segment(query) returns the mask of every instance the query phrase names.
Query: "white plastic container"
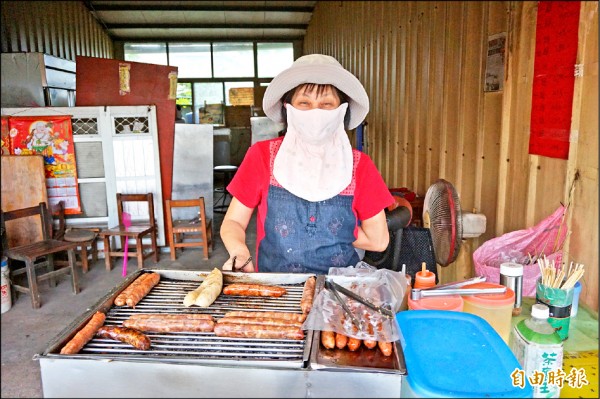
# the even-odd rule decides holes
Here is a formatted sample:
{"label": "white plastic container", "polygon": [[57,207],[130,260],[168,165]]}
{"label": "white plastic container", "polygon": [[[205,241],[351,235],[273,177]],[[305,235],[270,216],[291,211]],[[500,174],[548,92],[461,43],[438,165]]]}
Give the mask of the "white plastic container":
{"label": "white plastic container", "polygon": [[2,314],[6,312],[10,309],[12,305],[11,298],[11,292],[9,274],[10,273],[7,258],[3,257],[1,262],[1,282],[0,286],[1,294],[1,312]]}

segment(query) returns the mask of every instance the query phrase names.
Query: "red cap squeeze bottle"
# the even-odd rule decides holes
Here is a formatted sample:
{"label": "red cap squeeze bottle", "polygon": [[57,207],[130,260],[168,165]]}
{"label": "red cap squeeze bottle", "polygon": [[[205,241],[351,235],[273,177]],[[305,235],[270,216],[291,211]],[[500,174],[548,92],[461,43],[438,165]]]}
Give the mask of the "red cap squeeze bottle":
{"label": "red cap squeeze bottle", "polygon": [[435,275],[433,272],[426,270],[426,263],[422,261],[422,270],[416,273],[415,274],[415,279],[414,283],[413,288],[421,288],[419,289],[434,287],[435,285]]}

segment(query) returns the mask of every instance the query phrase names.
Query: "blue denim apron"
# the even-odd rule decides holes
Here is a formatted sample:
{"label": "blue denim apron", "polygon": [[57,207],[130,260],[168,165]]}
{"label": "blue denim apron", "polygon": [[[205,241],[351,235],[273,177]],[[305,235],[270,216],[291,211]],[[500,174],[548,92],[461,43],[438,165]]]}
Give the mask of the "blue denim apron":
{"label": "blue denim apron", "polygon": [[356,218],[352,210],[353,196],[338,195],[325,201],[311,202],[295,196],[284,188],[270,185],[267,204],[268,209],[265,224],[265,236],[259,246],[259,272],[309,273],[327,274],[330,267],[342,267],[354,265],[360,260],[352,244],[356,240],[354,233]]}

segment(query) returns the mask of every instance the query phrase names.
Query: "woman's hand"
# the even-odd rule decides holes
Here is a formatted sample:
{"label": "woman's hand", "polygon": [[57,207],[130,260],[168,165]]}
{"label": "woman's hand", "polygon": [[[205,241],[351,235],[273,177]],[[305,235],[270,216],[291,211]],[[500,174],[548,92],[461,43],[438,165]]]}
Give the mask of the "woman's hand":
{"label": "woman's hand", "polygon": [[222,240],[230,256],[230,258],[223,264],[222,270],[228,270],[248,272],[253,272],[255,271],[249,249],[245,242],[246,235],[245,232],[254,209],[246,207],[234,197],[229,205],[228,209],[221,226],[220,232]]}
{"label": "woman's hand", "polygon": [[245,272],[251,273],[255,271],[251,256],[236,256],[238,255],[230,257],[222,266],[222,270],[226,271]]}

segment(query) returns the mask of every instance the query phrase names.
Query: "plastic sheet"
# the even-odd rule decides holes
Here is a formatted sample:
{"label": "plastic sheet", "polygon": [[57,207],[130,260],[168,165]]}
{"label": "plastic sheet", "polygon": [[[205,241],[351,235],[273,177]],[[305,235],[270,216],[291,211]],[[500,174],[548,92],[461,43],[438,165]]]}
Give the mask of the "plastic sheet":
{"label": "plastic sheet", "polygon": [[[358,329],[336,300],[333,293],[324,288],[317,295],[314,300],[312,309],[304,323],[303,328],[324,331],[333,331],[347,336],[365,340],[391,342],[399,339],[399,333],[398,326],[394,318],[388,318],[363,304],[340,293],[340,295],[356,318],[362,322],[362,328]],[[375,305],[389,309],[395,314],[399,311],[407,287],[405,274],[401,272],[396,272],[386,269],[377,269],[364,262],[360,262],[354,267],[330,268],[329,275],[325,277],[363,297]]]}

